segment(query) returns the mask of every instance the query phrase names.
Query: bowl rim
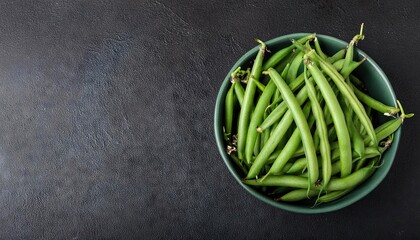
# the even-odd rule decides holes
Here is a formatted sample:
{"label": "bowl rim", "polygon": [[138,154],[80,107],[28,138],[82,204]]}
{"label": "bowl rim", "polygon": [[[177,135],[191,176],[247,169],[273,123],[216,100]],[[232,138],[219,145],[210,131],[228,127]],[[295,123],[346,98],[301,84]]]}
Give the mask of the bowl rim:
{"label": "bowl rim", "polygon": [[[387,164],[383,164],[380,171],[375,171],[374,175],[370,177],[368,186],[364,183],[362,189],[360,185],[350,194],[348,194],[341,199],[328,204],[318,206],[315,208],[310,208],[283,202],[278,202],[262,194],[254,189],[250,186],[243,183],[234,165],[229,158],[225,150],[222,128],[222,124],[219,120],[223,114],[222,111],[224,108],[224,97],[227,91],[227,86],[230,81],[230,74],[247,59],[255,55],[260,47],[256,46],[248,51],[238,59],[224,79],[219,89],[215,105],[214,124],[214,132],[218,149],[226,166],[235,179],[245,190],[258,199],[272,206],[291,212],[307,214],[325,213],[335,211],[349,206],[363,198],[375,189],[384,179],[388,173],[394,161],[400,140],[401,132],[401,127],[395,133],[393,143],[391,146],[394,150],[385,152],[388,159]],[[378,64],[363,51],[355,47],[356,54],[366,58],[366,62],[372,65],[375,70],[380,76],[391,96],[394,103],[396,102],[396,96],[389,80]],[[280,36],[272,39],[265,42],[268,47],[273,44],[281,44],[281,42],[298,38],[311,33],[305,33],[294,33]],[[321,34],[315,34],[319,39],[332,41],[342,45],[347,46],[347,42],[332,36]],[[375,181],[371,182],[374,176]]]}

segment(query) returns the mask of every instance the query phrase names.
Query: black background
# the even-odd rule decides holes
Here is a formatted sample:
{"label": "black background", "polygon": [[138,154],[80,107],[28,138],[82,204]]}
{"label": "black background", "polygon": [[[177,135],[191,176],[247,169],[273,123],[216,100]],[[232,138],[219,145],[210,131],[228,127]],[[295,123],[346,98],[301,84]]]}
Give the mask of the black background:
{"label": "black background", "polygon": [[216,148],[213,131],[213,115],[216,96],[224,77],[239,57],[255,45],[254,38],[266,40],[294,32],[317,32],[348,40],[359,30],[360,23],[364,21],[366,38],[358,45],[377,62],[388,76],[398,97],[408,111],[420,114],[419,92],[420,24],[420,1],[302,1],[163,1],[25,1],[3,0],[0,6],[0,239],[14,239],[175,238],[252,239],[271,238],[298,239],[375,238],[419,238],[420,208],[420,168],[417,136],[419,132],[418,116],[405,122],[399,150],[390,173],[377,189],[360,201],[340,211],[318,215],[293,214],[262,203],[244,191],[227,170]]}

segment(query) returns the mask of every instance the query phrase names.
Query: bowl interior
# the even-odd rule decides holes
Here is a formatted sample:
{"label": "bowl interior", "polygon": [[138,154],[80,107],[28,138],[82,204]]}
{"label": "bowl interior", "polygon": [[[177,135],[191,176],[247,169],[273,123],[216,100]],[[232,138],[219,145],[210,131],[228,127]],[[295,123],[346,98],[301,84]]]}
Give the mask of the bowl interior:
{"label": "bowl interior", "polygon": [[[234,65],[231,70],[226,76],[219,91],[216,102],[214,120],[215,135],[218,148],[223,159],[230,172],[241,186],[254,196],[264,202],[276,207],[293,212],[312,214],[317,213],[329,212],[343,208],[361,199],[379,185],[389,171],[394,160],[400,139],[401,128],[395,133],[393,145],[382,155],[383,165],[364,183],[342,198],[333,202],[315,207],[302,203],[292,203],[277,202],[257,191],[253,188],[242,183],[241,180],[244,177],[237,168],[231,161],[229,155],[226,153],[222,129],[224,113],[224,99],[229,87],[230,79],[230,74],[239,66],[248,66],[253,60],[258,50],[258,45],[240,58]],[[360,49],[356,48],[355,54],[355,58],[361,59],[364,57],[368,58],[365,62],[355,70],[354,74],[362,79],[365,83],[370,95],[388,105],[395,106],[396,102],[395,94],[389,81],[385,74],[375,62]],[[347,42],[338,39],[330,36],[316,34],[319,40],[322,48],[326,54],[331,55],[347,46]],[[279,37],[266,42],[268,49],[273,52],[285,47],[289,46],[292,39],[299,39],[308,33],[296,33]],[[383,123],[386,119],[379,115],[377,124]]]}

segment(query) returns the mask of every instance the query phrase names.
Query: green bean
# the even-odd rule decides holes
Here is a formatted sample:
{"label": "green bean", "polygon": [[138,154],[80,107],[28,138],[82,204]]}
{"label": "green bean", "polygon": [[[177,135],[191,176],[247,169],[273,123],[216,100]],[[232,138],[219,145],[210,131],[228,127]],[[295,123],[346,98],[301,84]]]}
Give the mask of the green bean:
{"label": "green bean", "polygon": [[350,42],[347,48],[344,65],[340,73],[342,74],[344,79],[348,77],[351,71],[353,59],[354,53],[354,46],[359,40],[363,40],[364,39],[363,30],[363,23],[362,23],[360,31],[360,33],[354,36],[352,40]]}
{"label": "green bean", "polygon": [[294,94],[275,69],[270,68],[267,71],[281,93],[285,102],[287,103],[289,110],[292,114],[296,125],[300,132],[301,137],[303,145],[308,162],[309,181],[311,184],[315,183],[318,179],[319,174],[315,148],[310,130],[304,114],[300,105]]}
{"label": "green bean", "polygon": [[308,186],[308,180],[306,177],[302,177],[293,175],[269,175],[263,180],[265,181],[261,181],[258,179],[243,179],[242,182],[248,185],[255,186],[266,186],[285,187],[304,188],[305,190]]}
{"label": "green bean", "polygon": [[[292,52],[295,47],[292,44],[291,46],[284,48],[278,51],[267,60],[262,69],[265,70],[266,70],[273,67],[283,59],[291,52]],[[296,41],[302,44],[309,40],[314,38],[315,36],[315,34],[311,34],[306,36]]]}
{"label": "green bean", "polygon": [[242,107],[243,100],[244,96],[244,91],[245,91],[243,87],[240,82],[238,82],[234,84],[235,86],[235,95],[237,98],[240,106]]}
{"label": "green bean", "polygon": [[349,66],[346,68],[344,68],[344,65],[340,72],[342,75],[344,79],[348,78],[351,73],[358,67],[366,61],[366,57],[365,57],[360,61],[354,61],[350,62]]}
{"label": "green bean", "polygon": [[256,79],[255,83],[258,89],[262,92],[263,92],[265,88],[264,84],[263,84],[257,80]]}
{"label": "green bean", "polygon": [[312,74],[313,78],[317,84],[323,96],[328,107],[330,112],[335,114],[331,114],[332,119],[336,130],[339,146],[340,151],[341,171],[341,176],[344,177],[351,173],[352,164],[352,160],[351,143],[350,138],[345,119],[344,114],[336,97],[333,90],[329,84],[327,80],[317,66],[307,59],[305,59],[305,63],[308,69]]}
{"label": "green bean", "polygon": [[[282,98],[280,92],[281,91],[276,90],[275,92],[273,101],[269,106],[270,109],[275,109],[278,105],[278,104],[282,102]],[[283,78],[286,77],[288,71],[290,66],[290,63],[287,63],[281,74]]]}
{"label": "green bean", "polygon": [[341,50],[337,52],[332,56],[327,59],[328,62],[333,63],[339,60],[344,58],[345,57],[346,49],[341,49]]}
{"label": "green bean", "polygon": [[307,163],[307,161],[305,157],[304,157],[296,160],[293,164],[288,170],[286,173],[289,174],[301,173],[306,167]]}
{"label": "green bean", "polygon": [[373,98],[361,91],[355,86],[351,84],[353,90],[355,94],[360,100],[363,103],[378,111],[379,112],[389,116],[389,115],[393,116],[399,113],[400,109],[397,108],[392,106],[388,106],[377,100]]}
{"label": "green bean", "polygon": [[288,162],[289,163],[285,164],[281,172],[282,173],[286,173],[290,168],[293,164],[294,163]]}
{"label": "green bean", "polygon": [[[253,147],[253,153],[255,156],[258,155],[258,154],[260,150],[261,138],[261,134],[257,134],[257,137]],[[251,152],[251,157],[249,162],[251,162],[252,157],[252,153]]]}
{"label": "green bean", "polygon": [[371,174],[375,171],[375,168],[371,167],[364,167],[366,168],[362,168],[343,178],[331,179],[329,184],[326,186],[326,190],[332,191],[341,190],[342,190],[356,186],[363,182],[368,178],[372,175]]}
{"label": "green bean", "polygon": [[244,91],[245,91],[241,83],[241,81],[240,77],[243,77],[244,75],[243,71],[244,72],[248,72],[248,69],[247,71],[241,70],[241,67],[238,67],[231,75],[231,81],[234,86],[235,84],[235,95],[237,98],[239,102],[240,106],[242,106],[242,104],[244,96]]}
{"label": "green bean", "polygon": [[371,121],[367,115],[363,106],[357,98],[351,88],[345,83],[345,79],[339,74],[331,64],[321,59],[313,50],[305,54],[312,60],[319,63],[324,72],[331,78],[340,91],[343,96],[347,99],[354,112],[357,114],[360,119],[362,124],[366,129],[368,134],[371,139],[371,145],[377,145],[377,141]]}
{"label": "green bean", "polygon": [[237,138],[237,147],[238,155],[239,159],[244,159],[245,148],[246,144],[246,140],[250,117],[254,99],[254,97],[256,90],[256,86],[255,82],[259,79],[261,72],[261,68],[265,51],[266,51],[266,46],[264,42],[257,40],[261,45],[260,49],[255,59],[247,85],[245,92],[242,106],[239,115],[238,129]]}
{"label": "green bean", "polygon": [[[290,65],[291,60],[293,60],[296,55],[299,52],[294,49],[284,58],[274,67],[277,71],[281,72],[285,69],[287,65]],[[287,74],[287,71],[286,72]]]}
{"label": "green bean", "polygon": [[[378,141],[381,141],[396,131],[400,127],[404,120],[404,119],[413,117],[415,115],[412,113],[406,114],[400,102],[397,99],[397,105],[401,112],[400,116],[392,120],[386,122],[381,125],[375,129],[375,133],[377,137]],[[369,139],[364,139],[365,143],[369,141]]]}
{"label": "green bean", "polygon": [[345,60],[344,59],[340,59],[333,63],[334,68],[338,71],[341,71],[342,67],[343,68]]}
{"label": "green bean", "polygon": [[292,61],[288,70],[286,78],[284,78],[287,83],[289,84],[295,80],[296,79],[299,68],[302,62],[302,60],[304,53],[299,51],[295,58]]}
{"label": "green bean", "polygon": [[389,121],[392,122],[386,127],[387,128],[382,128],[379,132],[378,130],[377,135],[378,141],[382,141],[383,140],[393,133],[398,130],[398,129],[401,125],[403,123],[403,119],[400,117],[397,118]]}
{"label": "green bean", "polygon": [[234,111],[234,102],[235,98],[234,93],[234,87],[235,83],[233,83],[230,88],[226,96],[225,101],[225,136],[226,140],[228,140],[232,134],[232,126]]}
{"label": "green bean", "polygon": [[326,60],[327,58],[328,60],[328,56],[323,52],[321,48],[317,37],[315,37],[314,40],[315,49],[318,55],[322,58]]}
{"label": "green bean", "polygon": [[331,155],[330,142],[329,144],[327,125],[324,118],[323,111],[318,101],[315,88],[313,84],[312,79],[307,79],[306,74],[307,69],[305,65],[304,69],[305,81],[308,93],[309,98],[311,102],[312,107],[312,111],[316,121],[316,132],[319,139],[319,146],[322,162],[322,171],[323,185],[327,185],[330,179],[331,175]]}
{"label": "green bean", "polygon": [[[354,187],[360,184],[370,177],[373,172],[376,171],[374,167],[369,166],[360,169],[356,171],[345,177],[339,178],[332,178],[327,186],[321,186],[317,184],[313,184],[311,187],[312,190],[319,190],[322,188],[326,191],[331,191],[344,190],[349,188]],[[245,179],[241,181],[247,185],[256,186],[277,186],[288,187],[301,188],[305,189],[308,187],[307,184],[308,179],[306,177],[291,175],[269,175],[263,181],[256,179]]]}
{"label": "green bean", "polygon": [[319,205],[319,204],[331,202],[336,200],[344,196],[348,193],[352,191],[355,187],[351,187],[353,188],[347,188],[349,189],[335,191],[329,192],[324,195],[319,197],[316,201],[315,206]]}
{"label": "green bean", "polygon": [[278,198],[274,199],[275,201],[294,202],[304,200],[310,198],[308,197],[313,197],[318,195],[319,194],[319,190],[310,190],[309,192],[305,189],[296,189],[289,192]]}
{"label": "green bean", "polygon": [[272,80],[270,80],[262,94],[259,98],[256,106],[252,115],[248,129],[245,148],[245,158],[248,163],[251,162],[252,155],[254,148],[255,143],[258,135],[261,135],[257,132],[257,128],[263,120],[263,117],[265,110],[269,104],[272,96],[277,89],[276,86]]}

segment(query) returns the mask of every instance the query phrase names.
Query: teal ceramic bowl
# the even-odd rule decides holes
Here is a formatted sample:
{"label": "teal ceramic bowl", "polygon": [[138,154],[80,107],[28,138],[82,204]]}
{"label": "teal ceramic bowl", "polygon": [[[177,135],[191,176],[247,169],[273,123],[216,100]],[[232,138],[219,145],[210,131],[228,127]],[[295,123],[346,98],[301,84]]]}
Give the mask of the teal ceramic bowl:
{"label": "teal ceramic bowl", "polygon": [[[214,119],[214,126],[216,142],[221,156],[232,175],[236,180],[245,190],[258,199],[268,204],[278,208],[292,212],[310,214],[330,212],[338,210],[348,206],[363,198],[375,189],[382,181],[386,176],[392,166],[400,140],[401,128],[395,133],[393,145],[383,155],[383,164],[369,179],[347,195],[333,202],[315,207],[302,203],[288,203],[275,201],[249,186],[242,183],[241,180],[244,177],[242,173],[231,160],[225,150],[225,146],[223,138],[224,100],[230,84],[230,74],[239,66],[249,66],[257,54],[258,45],[245,54],[235,63],[230,71],[226,76],[222,84],[216,100]],[[355,74],[361,78],[365,83],[370,95],[388,105],[395,106],[396,101],[396,97],[391,85],[387,77],[381,69],[367,54],[356,48],[355,58],[367,58],[366,62],[356,69]],[[323,49],[327,54],[331,55],[347,46],[347,42],[330,36],[316,34]],[[296,33],[279,37],[265,42],[268,48],[273,52],[290,45],[292,39],[299,39],[308,33]],[[376,125],[385,121],[385,118],[378,116],[378,120]],[[363,42],[358,43],[363,45]]]}

